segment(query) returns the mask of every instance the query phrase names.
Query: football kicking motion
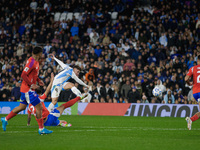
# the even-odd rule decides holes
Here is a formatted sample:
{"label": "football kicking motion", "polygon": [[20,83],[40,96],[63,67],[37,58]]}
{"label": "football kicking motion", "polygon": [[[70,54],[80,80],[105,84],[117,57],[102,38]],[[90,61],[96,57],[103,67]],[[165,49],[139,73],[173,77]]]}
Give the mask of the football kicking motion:
{"label": "football kicking motion", "polygon": [[6,117],[2,117],[1,119],[2,123],[2,127],[4,131],[6,131],[6,127],[8,123],[8,119],[9,120],[17,115],[20,111],[25,110],[28,104],[30,103],[35,107],[36,111],[36,116],[39,127],[39,129],[38,131],[40,135],[43,134],[49,134],[53,132],[44,128],[42,116],[42,105],[40,102],[39,96],[38,95],[35,91],[35,89],[38,89],[39,87],[36,83],[38,82],[40,86],[44,86],[44,85],[43,81],[38,78],[39,70],[39,61],[42,55],[42,48],[40,47],[35,47],[32,52],[32,57],[29,58],[21,75],[21,76],[23,80],[20,90],[21,94],[20,101],[20,105],[13,109]]}
{"label": "football kicking motion", "polygon": [[75,66],[72,68],[69,66],[65,64],[54,56],[55,55],[51,54],[48,56],[50,57],[56,61],[62,68],[63,70],[54,77],[53,85],[52,86],[51,91],[51,95],[52,101],[49,106],[48,109],[50,113],[53,109],[54,111],[54,106],[55,106],[58,100],[59,95],[61,91],[61,90],[65,89],[63,90],[71,89],[71,90],[74,94],[82,99],[82,97],[85,97],[81,93],[75,86],[73,83],[67,82],[70,78],[72,78],[78,83],[86,87],[87,88],[89,88],[90,87],[83,82],[83,81],[78,78],[79,72],[80,74],[81,68],[79,66]]}
{"label": "football kicking motion", "polygon": [[[199,103],[199,109],[200,107],[200,54],[197,59],[197,65],[190,68],[189,71],[185,77],[185,80],[187,84],[191,86],[192,84],[193,86],[193,96],[198,103]],[[195,115],[190,118],[191,117],[186,117],[187,125],[187,126],[190,131],[192,126],[192,122],[193,122],[199,119],[200,115],[200,112],[197,112]],[[193,75],[193,83],[190,82],[190,77],[192,77]]]}
{"label": "football kicking motion", "polygon": [[[77,97],[69,101],[54,109],[53,111],[49,112],[45,106],[44,104],[44,100],[46,99],[48,94],[49,94],[54,78],[54,76],[52,72],[51,74],[51,81],[48,86],[46,90],[43,94],[41,92],[41,90],[37,90],[37,93],[41,96],[39,96],[41,103],[43,107],[42,112],[42,118],[44,121],[44,125],[47,126],[56,126],[69,127],[72,125],[70,124],[66,124],[68,123],[64,120],[58,120],[58,119],[65,109],[72,106],[73,105],[78,101],[82,99],[79,97]],[[36,118],[36,111],[35,107],[31,104],[29,104],[28,111],[28,122],[27,124],[29,127],[31,119],[31,113],[32,115],[33,113]],[[84,98],[88,95],[86,95],[82,98]],[[42,95],[40,95],[41,93]],[[36,119],[37,121],[37,118]]]}

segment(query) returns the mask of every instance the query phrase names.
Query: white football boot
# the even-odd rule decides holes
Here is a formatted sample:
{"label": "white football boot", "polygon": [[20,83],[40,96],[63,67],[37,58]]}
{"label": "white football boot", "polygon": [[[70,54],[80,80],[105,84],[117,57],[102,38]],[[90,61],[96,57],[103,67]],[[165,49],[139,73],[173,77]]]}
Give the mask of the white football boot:
{"label": "white football boot", "polygon": [[186,117],[186,119],[185,119],[187,122],[187,126],[188,130],[191,130],[192,124],[192,119],[191,121],[190,117]]}

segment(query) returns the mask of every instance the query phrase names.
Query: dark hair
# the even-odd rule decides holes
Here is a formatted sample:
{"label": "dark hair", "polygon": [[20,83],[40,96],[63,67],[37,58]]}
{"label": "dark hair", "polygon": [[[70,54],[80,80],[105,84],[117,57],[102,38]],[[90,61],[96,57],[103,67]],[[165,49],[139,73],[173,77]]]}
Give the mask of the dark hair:
{"label": "dark hair", "polygon": [[40,86],[39,88],[35,89],[35,91],[38,95],[41,94],[42,94],[42,87]]}
{"label": "dark hair", "polygon": [[79,70],[80,72],[81,70],[81,68],[77,65],[73,66],[73,68],[75,68]]}
{"label": "dark hair", "polygon": [[33,54],[38,54],[42,52],[43,51],[41,47],[37,46],[33,49]]}

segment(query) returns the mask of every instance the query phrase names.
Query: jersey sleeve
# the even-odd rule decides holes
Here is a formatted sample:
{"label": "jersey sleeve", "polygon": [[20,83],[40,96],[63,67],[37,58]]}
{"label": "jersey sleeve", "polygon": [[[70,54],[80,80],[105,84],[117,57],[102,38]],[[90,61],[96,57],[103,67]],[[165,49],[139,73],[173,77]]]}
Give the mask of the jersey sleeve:
{"label": "jersey sleeve", "polygon": [[34,59],[28,59],[24,69],[23,72],[26,72],[28,74],[34,69],[34,65],[35,61]]}
{"label": "jersey sleeve", "polygon": [[45,93],[43,95],[39,96],[39,99],[43,102],[47,97]]}
{"label": "jersey sleeve", "polygon": [[193,75],[193,71],[194,67],[191,67],[188,72],[187,75],[191,77]]}
{"label": "jersey sleeve", "polygon": [[53,59],[62,67],[62,69],[72,68],[67,65],[63,63],[63,62],[56,58]]}
{"label": "jersey sleeve", "polygon": [[71,77],[78,83],[86,87],[87,87],[87,85],[75,75],[75,74],[72,70],[72,76]]}

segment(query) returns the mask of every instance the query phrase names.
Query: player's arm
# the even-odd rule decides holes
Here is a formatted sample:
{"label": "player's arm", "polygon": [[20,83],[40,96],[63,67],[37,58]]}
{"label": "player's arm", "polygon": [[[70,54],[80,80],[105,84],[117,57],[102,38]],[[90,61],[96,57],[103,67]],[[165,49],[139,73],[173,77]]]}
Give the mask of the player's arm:
{"label": "player's arm", "polygon": [[76,76],[74,72],[72,72],[72,76],[71,76],[75,81],[81,85],[85,86],[85,87],[89,88],[89,86],[87,85],[81,80]]}
{"label": "player's arm", "polygon": [[190,81],[190,77],[192,76],[193,72],[193,68],[192,66],[189,70],[189,71],[185,77],[185,81],[188,85],[192,85],[192,83]]}
{"label": "player's arm", "polygon": [[69,66],[65,64],[54,56],[54,54],[49,54],[49,56],[57,62],[62,68],[63,69],[70,67]]}
{"label": "player's arm", "polygon": [[189,85],[191,85],[190,80],[189,81],[190,77],[191,76],[187,75],[185,77],[185,82]]}
{"label": "player's arm", "polygon": [[40,86],[44,86],[44,83],[38,76],[37,81],[38,82]]}
{"label": "player's arm", "polygon": [[51,80],[45,92],[43,93],[47,96],[48,95],[51,89],[53,82],[54,78],[54,74],[52,72],[51,75]]}

